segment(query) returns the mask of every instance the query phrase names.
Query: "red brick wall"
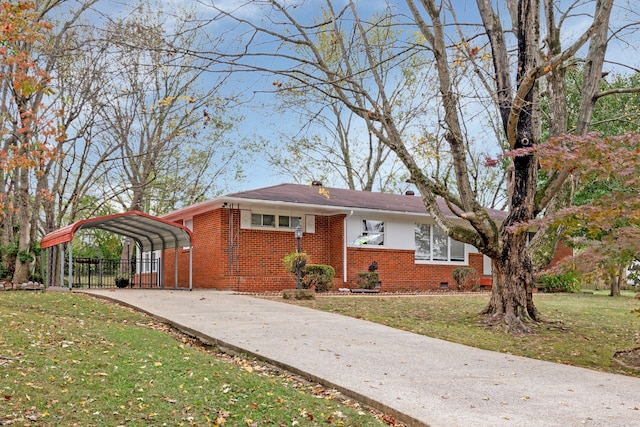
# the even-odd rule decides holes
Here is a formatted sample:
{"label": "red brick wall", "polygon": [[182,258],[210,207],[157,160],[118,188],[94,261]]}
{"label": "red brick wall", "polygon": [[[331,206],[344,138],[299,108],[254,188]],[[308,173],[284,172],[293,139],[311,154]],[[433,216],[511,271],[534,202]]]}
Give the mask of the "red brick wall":
{"label": "red brick wall", "polygon": [[[152,287],[157,285],[157,273],[138,273],[134,274],[133,278],[133,282],[134,286],[143,287]],[[174,282],[173,280],[169,285],[164,286],[173,286]]]}
{"label": "red brick wall", "polygon": [[[193,232],[194,238],[193,249],[193,287],[227,289],[218,285],[224,280],[228,267],[224,237],[225,232],[223,225],[222,216],[227,212],[223,210],[218,210],[193,217]],[[179,257],[178,282],[180,287],[188,287],[189,277],[188,273],[189,249],[178,248]],[[174,250],[166,250],[165,255],[165,286],[172,287],[175,281]]]}
{"label": "red brick wall", "polygon": [[344,220],[347,215],[338,215],[328,218],[329,224],[329,245],[328,249],[329,257],[328,264],[335,268],[334,286],[337,288],[343,286],[344,268],[344,247],[345,243],[344,232]]}
{"label": "red brick wall", "polygon": [[560,240],[557,245],[556,249],[548,267],[548,268],[552,267],[558,263],[563,259],[570,256],[573,256],[573,249],[567,246],[564,240]]}
{"label": "red brick wall", "polygon": [[[244,292],[275,291],[295,287],[295,276],[286,270],[282,260],[286,254],[297,249],[297,241],[292,231],[245,229],[240,228],[240,211],[236,209],[233,213],[233,232],[236,237],[235,245],[231,245],[230,236],[230,209],[219,209],[193,218],[194,247],[193,252],[193,287],[233,290]],[[342,274],[342,253],[334,249],[342,246],[343,215],[333,217],[315,216],[315,233],[304,233],[301,242],[301,250],[310,255],[310,263],[333,265],[336,270],[336,275]],[[179,286],[188,286],[188,251],[179,250]],[[174,251],[166,251],[166,286],[174,286]],[[230,252],[233,256],[230,263]]]}
{"label": "red brick wall", "polygon": [[[347,287],[357,287],[356,282],[357,274],[367,272],[370,264],[375,260],[378,265],[378,274],[384,291],[413,291],[435,289],[440,289],[441,283],[446,282],[449,288],[453,288],[455,284],[452,275],[454,270],[461,266],[459,265],[415,264],[413,250],[393,250],[370,247],[348,248],[347,253],[348,268],[347,273]],[[469,266],[475,269],[478,273],[482,275],[482,254],[469,254]]]}
{"label": "red brick wall", "polygon": [[[287,253],[296,250],[297,242],[292,231],[240,229],[240,210],[233,210],[233,234],[237,236],[235,246],[230,247],[230,225],[231,209],[219,209],[193,217],[194,246],[193,251],[193,288],[210,288],[243,292],[277,291],[295,287],[295,276],[285,269],[282,259]],[[443,281],[453,286],[452,272],[458,266],[452,265],[436,265],[414,264],[414,250],[395,250],[364,247],[366,248],[347,248],[347,287],[356,287],[356,274],[366,272],[372,261],[378,262],[380,279],[384,290],[391,291],[437,289]],[[344,265],[344,215],[331,216],[315,216],[315,233],[304,233],[301,242],[301,250],[310,255],[310,263],[332,265],[336,272],[335,287],[343,287]],[[188,287],[188,250],[179,249],[179,287]],[[165,286],[174,287],[174,250],[166,250],[165,255]],[[470,265],[482,273],[482,254],[469,254]],[[230,253],[234,254],[230,263]]]}
{"label": "red brick wall", "polygon": [[[297,249],[297,242],[292,231],[260,230],[239,229],[239,249],[242,254],[239,268],[230,279],[232,285],[231,289],[244,292],[275,291],[294,288],[296,284],[296,277],[286,270],[282,260],[286,254]],[[341,286],[343,273],[343,245],[344,215],[328,216],[315,216],[315,233],[304,233],[301,242],[301,251],[310,255],[309,263],[316,264],[324,264],[333,266],[336,272],[336,285]]]}

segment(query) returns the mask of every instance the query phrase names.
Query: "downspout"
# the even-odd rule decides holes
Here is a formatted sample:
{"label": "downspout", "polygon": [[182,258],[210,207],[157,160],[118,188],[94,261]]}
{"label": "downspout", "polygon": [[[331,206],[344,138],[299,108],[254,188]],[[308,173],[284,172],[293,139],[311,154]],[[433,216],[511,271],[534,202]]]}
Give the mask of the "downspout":
{"label": "downspout", "polygon": [[193,251],[193,247],[191,244],[189,252],[189,291],[192,291],[192,266],[193,254],[192,256]]}
{"label": "downspout", "polygon": [[343,235],[344,242],[343,247],[343,283],[346,284],[347,282],[347,264],[348,266],[347,257],[347,248],[348,244],[347,235],[348,235],[347,231],[347,220],[354,214],[352,209],[349,214],[344,218]]}
{"label": "downspout", "polygon": [[179,264],[178,247],[178,243],[176,239],[174,254],[174,286],[177,290],[178,286],[178,279],[179,281],[178,272]]}
{"label": "downspout", "polygon": [[158,271],[156,275],[159,287],[163,289],[165,288],[164,271],[164,262],[166,246],[166,241],[163,237],[162,242],[162,247],[160,251],[160,255],[158,263]]}

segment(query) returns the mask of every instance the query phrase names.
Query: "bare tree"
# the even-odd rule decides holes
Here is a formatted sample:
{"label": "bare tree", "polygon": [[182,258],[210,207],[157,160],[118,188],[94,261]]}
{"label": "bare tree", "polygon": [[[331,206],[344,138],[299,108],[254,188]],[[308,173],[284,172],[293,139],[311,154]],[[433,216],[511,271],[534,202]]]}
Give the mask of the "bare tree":
{"label": "bare tree", "polygon": [[[609,23],[614,0],[600,0],[570,4],[561,14],[559,2],[530,0],[507,2],[504,10],[495,9],[491,0],[477,0],[476,16],[480,16],[482,23],[458,23],[453,1],[405,0],[410,20],[404,21],[407,37],[387,45],[380,57],[368,29],[375,25],[364,11],[369,3],[324,1],[322,19],[308,19],[310,4],[303,2],[257,1],[234,4],[233,10],[225,9],[220,2],[212,1],[210,6],[218,13],[216,25],[229,24],[239,35],[239,49],[225,58],[238,70],[267,72],[286,77],[312,88],[341,103],[367,121],[369,131],[392,150],[409,171],[426,207],[437,223],[450,237],[473,245],[492,259],[494,282],[491,299],[485,311],[493,322],[504,325],[513,332],[528,331],[527,321],[541,319],[532,299],[533,269],[525,229],[517,226],[534,218],[549,208],[570,175],[569,169],[554,174],[538,189],[538,163],[534,155],[519,156],[512,159],[508,184],[508,218],[497,224],[481,204],[470,173],[468,126],[461,118],[470,100],[468,81],[482,81],[486,97],[491,99],[498,113],[502,136],[490,141],[493,152],[530,146],[540,141],[542,122],[563,123],[564,67],[576,60],[584,61],[587,66],[577,134],[588,127],[600,80],[610,31],[616,33]],[[385,82],[387,65],[404,52],[413,50],[427,53],[435,66],[433,108],[437,109],[440,119],[433,133],[445,141],[452,160],[452,174],[430,175],[421,165],[416,150],[403,132],[403,121]],[[337,48],[352,62],[364,61],[366,66],[357,71],[366,74],[371,86],[363,87],[353,69],[334,69],[317,43],[322,34],[330,31],[341,33],[346,29],[354,35],[349,45],[339,42]],[[570,38],[560,32],[572,13],[589,20],[585,31]],[[458,226],[437,208],[436,197],[444,198],[452,211],[467,222],[467,226]],[[487,67],[478,67],[473,74],[457,75],[458,63],[487,60]],[[542,117],[540,98],[543,88],[551,106],[548,117]],[[399,18],[403,10],[388,5],[384,12]],[[633,28],[634,22],[618,21],[619,28]],[[473,125],[484,128],[481,119]],[[552,130],[552,135],[562,130],[561,126]],[[568,40],[567,46],[558,45],[563,40]],[[358,48],[350,48],[356,39]],[[230,50],[215,52],[224,55]]]}
{"label": "bare tree", "polygon": [[140,210],[160,214],[184,204],[194,203],[211,194],[221,182],[220,175],[222,171],[233,173],[233,165],[240,167],[238,161],[243,150],[239,142],[225,139],[233,123],[225,111],[226,100],[218,95],[223,79],[206,76],[210,61],[188,58],[175,50],[174,45],[192,46],[199,42],[192,31],[186,31],[184,19],[177,15],[173,17],[170,30],[164,29],[169,25],[145,7],[139,7],[134,13],[111,23],[105,30],[103,41],[109,45],[107,57],[111,65],[105,70],[109,78],[102,81],[105,96],[92,100],[100,106],[93,106],[99,118],[94,141],[104,148],[114,147],[114,153],[104,165],[104,179],[101,183],[116,202],[128,210]]}
{"label": "bare tree", "polygon": [[[52,76],[50,93],[46,100],[58,114],[56,121],[67,135],[57,141],[56,151],[60,155],[42,170],[37,182],[39,190],[33,211],[34,223],[41,222],[31,231],[44,234],[80,218],[131,208],[135,197],[146,202],[153,213],[162,213],[216,194],[229,181],[242,178],[242,165],[236,162],[245,146],[225,138],[235,119],[224,113],[225,100],[220,96],[213,98],[222,81],[206,76],[204,65],[210,62],[182,58],[171,48],[171,42],[185,36],[168,33],[183,31],[185,12],[179,11],[173,16],[159,14],[141,4],[130,5],[135,12],[128,21],[92,9],[97,0],[63,3],[46,11],[57,21],[55,44],[48,57]],[[132,155],[132,137],[143,134],[153,139],[160,135],[164,140],[154,146],[153,142]],[[145,175],[135,193],[122,165],[133,169],[132,177]],[[54,251],[47,251],[50,278],[57,277],[55,269],[59,265]],[[132,69],[147,80],[136,82],[125,78]],[[147,168],[141,173],[135,168],[155,162],[156,168]],[[132,104],[140,108],[141,114],[124,109]],[[143,156],[155,156],[154,161],[139,161]],[[161,76],[149,88],[150,76]],[[90,9],[93,16],[80,19]],[[198,40],[191,31],[192,45]],[[127,105],[127,93],[134,100]]]}
{"label": "bare tree", "polygon": [[315,180],[352,189],[370,191],[375,188],[381,191],[392,191],[400,186],[406,186],[407,177],[400,168],[400,164],[394,161],[393,153],[366,130],[366,124],[359,125],[362,119],[349,111],[344,112],[341,104],[334,103],[325,107],[322,112],[306,110],[304,105],[299,105],[292,114],[300,116],[301,121],[308,120],[307,125],[293,137],[287,134],[282,135],[278,150],[270,150],[267,154],[268,162],[283,175],[287,175],[299,182],[308,183]]}
{"label": "bare tree", "polygon": [[[3,191],[8,203],[16,209],[3,217],[2,222],[3,233],[2,238],[3,248],[12,247],[17,236],[17,251],[13,281],[24,282],[30,278],[41,205],[48,194],[47,180],[58,151],[60,142],[64,140],[64,129],[59,120],[60,116],[50,101],[54,96],[52,89],[53,71],[60,57],[60,40],[76,21],[96,0],[78,1],[76,8],[68,12],[65,23],[55,28],[48,23],[50,12],[66,3],[62,1],[49,1],[21,2],[3,9],[16,25],[8,25],[4,39],[2,96],[4,101],[3,126],[10,123],[13,129],[5,140],[5,154],[11,152],[21,161],[9,167],[2,177]],[[18,236],[13,235],[13,230],[18,230]],[[7,258],[2,257],[7,266]]]}
{"label": "bare tree", "polygon": [[[392,150],[367,129],[367,119],[347,107],[335,97],[340,95],[332,88],[312,86],[298,79],[287,78],[274,80],[269,91],[278,95],[266,101],[279,102],[282,110],[297,118],[299,125],[295,136],[285,135],[285,150],[279,150],[269,156],[273,165],[297,178],[303,176],[308,181],[315,179],[337,181],[352,189],[392,191],[406,186],[407,174],[403,171]],[[391,60],[380,61],[382,79],[392,101],[398,108],[398,115],[406,139],[420,140],[423,145],[427,139],[419,133],[424,129],[416,125],[416,117],[423,116],[428,107],[429,99],[425,94],[431,91],[428,79],[423,79],[421,72],[415,72],[426,64],[425,58],[417,51],[406,49]],[[367,71],[369,64],[366,58],[353,53],[364,49],[356,27],[348,27],[336,21],[335,25],[324,25],[314,34],[317,38],[315,46],[327,69],[335,75],[349,75],[351,80],[343,82],[343,90],[350,91],[354,101],[362,110],[369,109],[372,117],[376,109],[362,94],[370,91],[376,84]],[[402,34],[391,15],[384,13],[372,16],[372,22],[366,24],[372,54],[378,58],[383,58],[387,47],[397,43]],[[296,67],[298,73],[313,73],[314,65],[301,64]],[[326,11],[318,18],[325,22],[331,20],[331,13]]]}

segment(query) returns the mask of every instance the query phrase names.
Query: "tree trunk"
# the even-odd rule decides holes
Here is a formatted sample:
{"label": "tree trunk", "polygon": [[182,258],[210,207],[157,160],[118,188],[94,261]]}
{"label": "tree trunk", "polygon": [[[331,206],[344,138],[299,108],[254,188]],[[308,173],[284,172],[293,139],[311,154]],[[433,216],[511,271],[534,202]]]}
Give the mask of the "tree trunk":
{"label": "tree trunk", "polygon": [[[533,267],[527,246],[527,227],[517,227],[522,223],[533,219],[532,205],[535,194],[537,179],[537,161],[533,154],[514,158],[514,171],[511,180],[510,190],[511,202],[510,213],[501,226],[500,245],[501,250],[499,256],[492,260],[493,270],[493,284],[492,295],[489,303],[482,313],[490,316],[490,324],[496,324],[502,322],[510,333],[525,333],[530,331],[527,323],[531,321],[540,321],[540,316],[533,301]],[[521,139],[525,137],[518,136],[518,145],[522,144]]]}
{"label": "tree trunk", "polygon": [[621,284],[625,279],[625,275],[626,265],[622,265],[618,268],[612,269],[609,274],[610,280],[610,296],[621,296]]}
{"label": "tree trunk", "polygon": [[527,251],[526,233],[513,233],[504,231],[501,238],[503,250],[499,259],[492,260],[493,274],[493,286],[490,302],[481,314],[488,315],[489,325],[503,325],[509,333],[530,333],[528,322],[540,320],[540,315],[534,304],[532,296],[534,284],[532,263]]}
{"label": "tree trunk", "polygon": [[13,275],[13,272],[15,268],[15,253],[7,249],[13,247],[15,240],[13,222],[14,224],[14,216],[12,212],[8,214],[2,219],[0,227],[0,256],[2,260],[4,271],[6,275],[5,277],[10,279]]}
{"label": "tree trunk", "polygon": [[[519,225],[534,219],[534,200],[536,192],[538,163],[534,154],[514,156],[512,173],[509,180],[508,191],[510,205],[509,214],[500,227],[499,257],[492,260],[495,270],[491,300],[483,313],[491,316],[492,323],[501,320],[510,333],[530,332],[526,322],[539,320],[539,315],[533,301],[533,269],[527,246],[527,228]],[[504,123],[505,133],[514,137],[509,141],[514,149],[528,148],[537,142],[536,135],[537,124],[533,108],[537,101],[536,81],[528,72],[537,65],[538,19],[536,11],[540,8],[536,0],[518,2],[518,25],[517,30],[518,48],[517,97],[523,96],[511,105]]]}
{"label": "tree trunk", "polygon": [[620,290],[620,277],[612,274],[611,277],[610,284],[611,282],[610,291],[610,296],[619,296],[621,295]]}
{"label": "tree trunk", "polygon": [[12,280],[14,284],[20,284],[29,281],[30,275],[30,266],[31,262],[29,257],[31,253],[30,248],[31,244],[30,233],[31,218],[30,211],[30,198],[28,188],[29,181],[28,176],[28,170],[22,168],[17,171],[18,176],[17,183],[17,187],[15,196],[19,229],[18,248],[18,253],[16,258],[14,275]]}

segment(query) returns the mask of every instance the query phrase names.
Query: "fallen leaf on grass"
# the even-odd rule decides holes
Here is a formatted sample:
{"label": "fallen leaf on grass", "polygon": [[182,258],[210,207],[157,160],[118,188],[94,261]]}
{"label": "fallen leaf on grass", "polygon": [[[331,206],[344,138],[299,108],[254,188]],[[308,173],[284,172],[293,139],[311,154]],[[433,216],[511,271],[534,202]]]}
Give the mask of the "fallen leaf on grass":
{"label": "fallen leaf on grass", "polygon": [[381,420],[387,424],[392,426],[396,426],[397,424],[397,423],[394,417],[390,415],[382,415],[381,418]]}

